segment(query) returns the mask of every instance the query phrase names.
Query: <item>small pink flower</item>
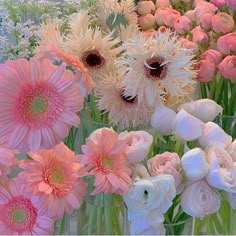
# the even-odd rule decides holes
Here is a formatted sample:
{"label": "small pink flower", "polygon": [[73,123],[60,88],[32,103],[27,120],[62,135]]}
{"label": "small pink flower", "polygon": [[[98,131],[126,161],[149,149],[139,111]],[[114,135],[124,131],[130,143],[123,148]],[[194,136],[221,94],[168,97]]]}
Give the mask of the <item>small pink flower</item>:
{"label": "small pink flower", "polygon": [[201,43],[207,44],[209,41],[209,37],[199,26],[197,27],[192,30],[193,38],[194,39],[192,39],[194,43],[199,44],[203,44]]}
{"label": "small pink flower", "polygon": [[175,185],[176,187],[177,193],[180,193],[182,191],[183,187],[182,180],[183,180],[183,176],[181,168],[181,162],[179,157],[177,153],[163,152],[165,153],[159,154],[158,154],[150,159],[148,161],[148,168],[151,175],[152,176],[156,176],[162,174],[167,174],[172,175],[175,181]]}
{"label": "small pink flower", "polygon": [[219,66],[219,69],[221,73],[224,77],[233,81],[236,81],[236,56],[234,55],[230,56],[226,56],[222,61]]}
{"label": "small pink flower", "polygon": [[195,10],[195,15],[198,21],[199,19],[200,21],[200,17],[204,14],[206,13],[210,13],[214,14],[218,9],[219,8],[214,5],[214,4],[204,1],[201,1],[197,3]]}
{"label": "small pink flower", "polygon": [[85,175],[95,175],[94,185],[95,189],[91,193],[91,195],[95,195],[101,192],[108,193],[115,193],[122,194],[128,191],[131,181],[130,177],[132,173],[131,169],[127,167],[127,157],[125,153],[126,148],[127,144],[124,140],[119,140],[118,134],[112,130],[104,128],[100,132],[96,133],[92,140],[90,137],[86,139],[86,144],[82,146],[83,155],[80,155],[80,161],[86,165],[85,170],[86,171]]}
{"label": "small pink flower", "polygon": [[211,13],[206,13],[202,15],[201,14],[200,20],[200,24],[201,28],[207,31],[209,31],[211,29],[212,25],[212,20],[213,14]]}
{"label": "small pink flower", "polygon": [[142,15],[151,14],[155,12],[155,3],[154,5],[153,1],[139,1],[137,4],[137,10],[138,14]]}
{"label": "small pink flower", "polygon": [[231,10],[236,11],[236,1],[234,0],[226,0],[227,5]]}
{"label": "small pink flower", "polygon": [[145,131],[139,130],[141,131],[122,132],[119,136],[121,140],[125,140],[127,145],[126,151],[125,152],[127,156],[128,160],[129,163],[134,164],[143,161],[147,156],[153,140],[153,136],[148,133]]}
{"label": "small pink flower", "polygon": [[229,47],[228,42],[227,42],[230,37],[231,37],[232,33],[228,33],[228,34],[221,36],[217,41],[217,47],[220,52],[224,55],[228,55],[232,52],[231,51]]}
{"label": "small pink flower", "polygon": [[192,49],[193,54],[198,54],[199,50],[198,45],[195,43],[189,40],[184,38],[180,38],[179,40],[181,40],[182,46],[188,49]]}
{"label": "small pink flower", "polygon": [[197,78],[196,79],[201,82],[208,82],[212,80],[216,72],[216,65],[212,62],[209,60],[200,60],[195,66],[194,68],[197,70],[198,70]]}
{"label": "small pink flower", "polygon": [[219,8],[222,8],[224,5],[225,7],[226,1],[227,0],[210,0],[211,4],[212,3]]}
{"label": "small pink flower", "polygon": [[7,189],[0,185],[0,231],[1,235],[51,235],[54,230],[54,221],[46,215],[45,205],[43,201],[38,197],[32,194],[29,194],[23,186],[15,179],[8,183]]}
{"label": "small pink flower", "polygon": [[165,7],[170,7],[171,5],[169,0],[159,0],[157,1],[156,2],[156,8]]}
{"label": "small pink flower", "polygon": [[79,81],[76,79],[71,71],[67,70],[65,66],[54,66],[48,59],[40,60],[31,57],[30,61],[23,59],[18,59],[14,61],[8,61],[4,64],[0,65],[0,129],[0,136],[11,148],[23,151],[36,151],[42,149],[50,149],[68,135],[70,126],[76,126],[81,122],[77,114],[83,107],[83,99],[80,95],[80,88]]}
{"label": "small pink flower", "polygon": [[221,12],[213,16],[212,21],[212,28],[214,32],[219,33],[228,33],[233,30],[234,26],[234,21],[231,15],[228,14],[224,12]]}
{"label": "small pink flower", "polygon": [[142,30],[146,30],[153,27],[154,25],[155,27],[155,17],[151,14],[145,14],[147,15],[143,15],[138,18],[138,22]]}
{"label": "small pink flower", "polygon": [[222,60],[222,54],[218,51],[213,49],[209,49],[203,53],[202,56],[202,60],[208,60],[212,62],[216,65],[218,65]]}
{"label": "small pink flower", "polygon": [[196,21],[195,12],[195,10],[188,10],[187,13],[186,11],[184,15],[188,17],[192,22],[195,21]]}
{"label": "small pink flower", "polygon": [[181,15],[181,13],[180,12],[176,10],[171,8],[167,8],[166,12],[164,14],[164,25],[168,27],[173,28],[174,26],[174,24],[178,19]]}
{"label": "small pink flower", "polygon": [[75,160],[75,155],[64,143],[60,143],[50,150],[43,150],[36,153],[28,153],[33,160],[24,160],[19,166],[24,170],[19,175],[20,180],[23,184],[27,185],[27,189],[32,193],[40,196],[47,206],[48,213],[50,216],[59,218],[62,217],[65,211],[70,215],[74,209],[78,209],[83,201],[84,194],[85,196],[87,184],[80,179],[80,171],[83,166]]}
{"label": "small pink flower", "polygon": [[166,7],[159,7],[161,8],[157,8],[154,17],[155,15],[156,24],[160,26],[164,25],[164,15],[165,15],[168,8]]}
{"label": "small pink flower", "polygon": [[175,29],[178,34],[184,34],[189,32],[191,28],[191,23],[190,19],[186,16],[182,16],[180,17],[175,21],[174,26]]}

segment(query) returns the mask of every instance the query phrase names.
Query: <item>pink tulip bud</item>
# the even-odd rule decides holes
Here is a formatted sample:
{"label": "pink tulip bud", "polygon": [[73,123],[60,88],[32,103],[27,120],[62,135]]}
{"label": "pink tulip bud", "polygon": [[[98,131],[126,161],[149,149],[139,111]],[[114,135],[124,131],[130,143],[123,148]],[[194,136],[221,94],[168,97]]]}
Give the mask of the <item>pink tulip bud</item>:
{"label": "pink tulip bud", "polygon": [[209,31],[211,29],[212,25],[212,20],[213,14],[211,13],[206,13],[202,15],[201,14],[200,20],[200,24],[201,28],[207,31]]}
{"label": "pink tulip bud", "polygon": [[178,34],[184,34],[190,31],[191,27],[191,23],[190,19],[186,16],[182,16],[180,17],[175,21],[174,26],[175,29]]}
{"label": "pink tulip bud", "polygon": [[195,15],[198,21],[199,19],[200,21],[200,17],[204,14],[207,13],[211,13],[213,14],[219,9],[213,4],[208,2],[202,1],[198,3],[195,9]]}
{"label": "pink tulip bud", "polygon": [[233,81],[236,81],[236,56],[234,55],[230,56],[226,56],[222,61],[219,66],[219,69],[221,73],[224,77]]}
{"label": "pink tulip bud", "polygon": [[184,15],[188,17],[191,21],[196,21],[195,12],[195,10],[188,10]]}
{"label": "pink tulip bud", "polygon": [[201,82],[207,82],[211,81],[216,72],[216,67],[214,63],[209,60],[201,60],[195,65],[194,69],[198,70],[197,78],[196,79]]}
{"label": "pink tulip bud", "polygon": [[217,45],[218,49],[223,55],[227,55],[231,54],[231,53],[236,51],[236,41],[235,43],[236,37],[236,32],[232,33],[229,33],[220,37],[217,41]]}
{"label": "pink tulip bud", "polygon": [[194,42],[198,44],[204,43],[208,43],[209,42],[209,38],[207,34],[203,31],[202,30],[200,27],[197,27],[192,30],[193,36],[193,40],[192,38],[193,42]]}
{"label": "pink tulip bud", "polygon": [[139,1],[137,5],[137,12],[141,15],[152,14],[150,13],[155,12],[155,3],[154,5],[153,1]]}
{"label": "pink tulip bud", "polygon": [[156,8],[163,7],[170,7],[171,5],[169,0],[157,0],[156,3]]}
{"label": "pink tulip bud", "polygon": [[155,17],[151,14],[145,14],[147,15],[143,15],[138,18],[138,22],[142,30],[146,30],[154,26],[155,24]]}
{"label": "pink tulip bud", "polygon": [[219,8],[221,8],[226,4],[226,0],[210,0],[211,4],[212,3]]}
{"label": "pink tulip bud", "polygon": [[212,49],[210,49],[206,51],[202,54],[202,60],[208,60],[212,62],[216,65],[218,65],[222,60],[222,55],[219,51]]}
{"label": "pink tulip bud", "polygon": [[192,49],[193,54],[198,54],[199,50],[198,46],[197,44],[193,42],[188,40],[189,39],[181,38],[180,39],[183,47],[184,47],[188,49]]}
{"label": "pink tulip bud", "polygon": [[233,30],[234,26],[234,21],[231,15],[228,14],[224,12],[221,12],[213,16],[212,21],[212,29],[217,33],[228,33]]}
{"label": "pink tulip bud", "polygon": [[169,8],[168,9],[164,15],[164,24],[168,27],[173,28],[174,26],[175,21],[181,16],[181,13],[179,11]]}

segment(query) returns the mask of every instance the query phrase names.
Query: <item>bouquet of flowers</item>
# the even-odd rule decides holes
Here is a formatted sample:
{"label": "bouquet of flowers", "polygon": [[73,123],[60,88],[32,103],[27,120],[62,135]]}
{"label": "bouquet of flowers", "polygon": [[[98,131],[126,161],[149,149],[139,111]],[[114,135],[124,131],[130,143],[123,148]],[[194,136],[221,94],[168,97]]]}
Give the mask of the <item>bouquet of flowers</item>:
{"label": "bouquet of flowers", "polygon": [[[206,229],[208,233],[230,234],[233,229],[236,183],[235,117],[230,122],[227,118],[235,115],[235,97],[234,40],[234,20],[236,8],[233,1],[169,1],[98,0],[82,1],[33,1],[1,0],[0,31],[1,46],[0,85],[0,234],[141,234],[185,234],[185,222],[195,218],[195,227],[190,227],[190,233],[199,233]],[[229,217],[225,224],[225,214]]]}

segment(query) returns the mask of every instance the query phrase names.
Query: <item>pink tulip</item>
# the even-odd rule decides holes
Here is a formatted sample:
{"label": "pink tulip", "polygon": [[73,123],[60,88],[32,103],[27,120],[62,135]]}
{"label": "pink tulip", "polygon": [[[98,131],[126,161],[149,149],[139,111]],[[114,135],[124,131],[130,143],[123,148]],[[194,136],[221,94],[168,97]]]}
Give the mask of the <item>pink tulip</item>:
{"label": "pink tulip", "polygon": [[155,17],[151,14],[145,14],[147,15],[143,15],[138,18],[138,22],[142,30],[146,30],[154,26],[155,26]]}
{"label": "pink tulip", "polygon": [[201,14],[200,20],[200,24],[201,28],[207,31],[209,31],[211,29],[212,25],[212,20],[213,14],[211,13],[206,13],[202,15]]}
{"label": "pink tulip", "polygon": [[195,21],[196,19],[195,14],[195,10],[188,10],[184,15],[188,17],[191,21]]}
{"label": "pink tulip", "polygon": [[198,3],[197,4],[195,10],[195,15],[198,21],[199,19],[200,21],[200,17],[204,14],[206,13],[210,13],[214,14],[218,9],[218,7],[217,7],[213,4],[208,2],[202,1]]}
{"label": "pink tulip", "polygon": [[184,34],[190,31],[191,27],[191,23],[190,19],[186,16],[182,16],[180,17],[175,21],[174,26],[175,29],[178,34]]}
{"label": "pink tulip", "polygon": [[228,6],[231,10],[236,11],[236,1],[234,0],[226,0],[226,2]]}
{"label": "pink tulip", "polygon": [[219,8],[221,8],[226,4],[226,0],[210,0],[211,4],[212,3]]}
{"label": "pink tulip", "polygon": [[155,16],[156,24],[162,26],[160,25],[164,25],[164,16],[167,8],[165,7],[159,7],[161,8],[157,8],[157,9],[154,16]]}
{"label": "pink tulip", "polygon": [[139,1],[137,4],[137,10],[138,14],[142,15],[151,14],[153,12],[155,12],[155,6],[153,2],[154,1]]}
{"label": "pink tulip", "polygon": [[203,43],[207,43],[209,42],[209,38],[207,34],[198,26],[199,27],[194,28],[192,31],[193,35],[193,39],[192,39],[194,43],[200,44]]}
{"label": "pink tulip", "polygon": [[219,51],[224,55],[228,55],[232,53],[236,52],[236,32],[232,33],[229,33],[225,35],[220,37],[217,42],[217,46]]}
{"label": "pink tulip", "polygon": [[213,49],[209,49],[202,54],[202,59],[205,60],[209,60],[215,64],[216,65],[218,65],[222,60],[222,54],[218,51]]}
{"label": "pink tulip", "polygon": [[219,69],[221,73],[225,78],[230,79],[233,81],[236,81],[236,56],[234,55],[229,55],[231,56],[226,56],[222,61],[219,66]]}
{"label": "pink tulip", "polygon": [[195,69],[198,70],[197,79],[198,81],[203,82],[207,82],[211,81],[216,72],[216,67],[214,63],[209,60],[201,60],[195,65]]}
{"label": "pink tulip", "polygon": [[169,27],[172,28],[174,27],[174,24],[177,19],[181,16],[181,13],[179,11],[169,8],[168,9],[165,13],[164,16],[164,24]]}
{"label": "pink tulip", "polygon": [[213,16],[212,21],[212,29],[217,33],[228,33],[233,30],[234,26],[234,21],[231,15],[228,14],[224,12],[221,12]]}

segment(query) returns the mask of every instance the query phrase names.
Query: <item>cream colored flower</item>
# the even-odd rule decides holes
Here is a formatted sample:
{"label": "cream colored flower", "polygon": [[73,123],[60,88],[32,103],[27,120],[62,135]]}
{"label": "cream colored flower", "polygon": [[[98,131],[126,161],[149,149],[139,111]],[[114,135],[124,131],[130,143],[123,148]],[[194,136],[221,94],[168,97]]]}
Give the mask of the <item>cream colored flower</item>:
{"label": "cream colored flower", "polygon": [[114,30],[115,29],[120,28],[120,26],[127,26],[132,25],[136,26],[137,24],[138,17],[136,11],[135,13],[136,7],[133,0],[122,0],[118,2],[117,0],[98,0],[97,3],[97,13],[96,11],[97,19],[97,23],[101,28],[102,30],[106,32],[110,32]]}
{"label": "cream colored flower", "polygon": [[193,69],[194,61],[192,60],[193,56],[190,49],[183,48],[180,41],[177,40],[177,36],[167,30],[165,33],[157,32],[156,37],[147,37],[141,33],[137,34],[128,41],[123,44],[124,52],[123,56],[119,59],[118,63],[126,68],[123,84],[126,88],[125,93],[134,97],[137,93],[142,101],[143,98],[147,99],[149,105],[154,105],[158,99],[165,100],[164,98],[169,94],[172,96],[181,96],[186,95],[185,86],[197,84],[193,80],[197,73]]}

